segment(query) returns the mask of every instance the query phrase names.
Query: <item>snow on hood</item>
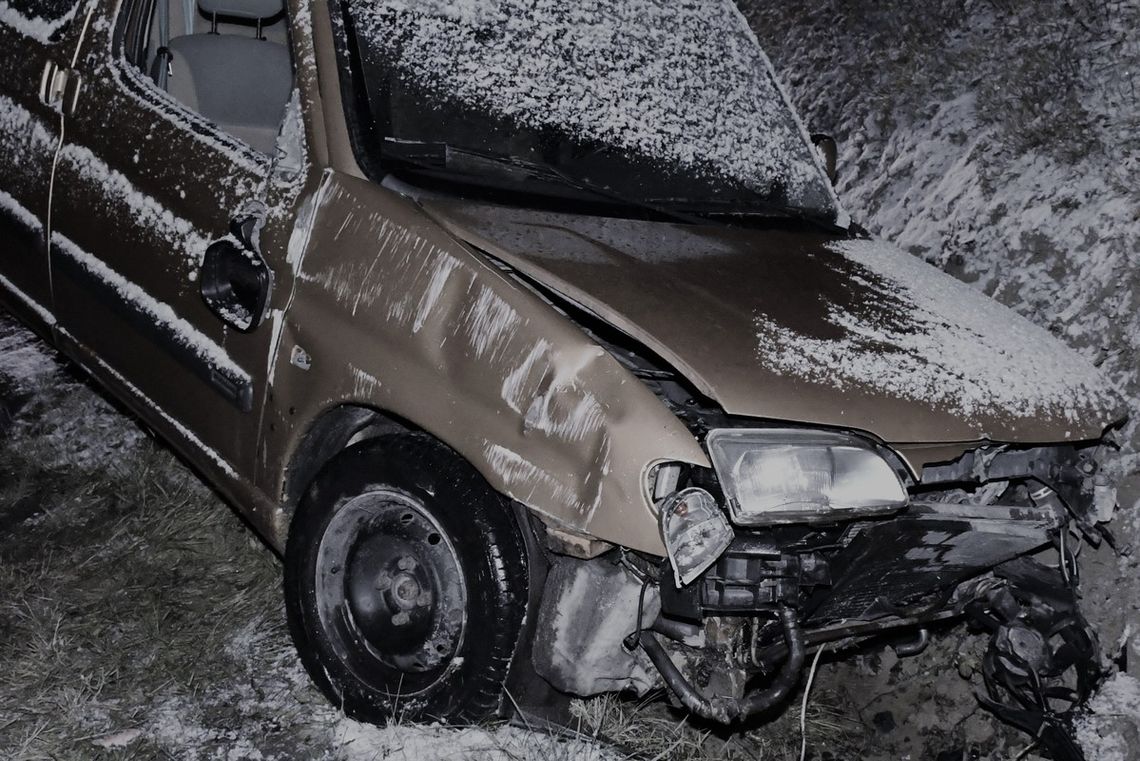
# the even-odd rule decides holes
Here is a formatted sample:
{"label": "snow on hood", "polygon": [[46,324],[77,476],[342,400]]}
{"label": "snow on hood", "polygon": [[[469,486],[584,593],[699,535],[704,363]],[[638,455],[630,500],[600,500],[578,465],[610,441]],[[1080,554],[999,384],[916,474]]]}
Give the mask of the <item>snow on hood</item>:
{"label": "snow on hood", "polygon": [[866,272],[852,275],[868,290],[854,307],[831,303],[826,320],[837,330],[835,337],[817,338],[795,333],[763,313],[756,315],[758,355],[763,363],[809,381],[827,381],[842,389],[849,385],[876,386],[902,398],[941,406],[969,419],[998,408],[1022,418],[1061,412],[1068,422],[1080,423],[1088,404],[1111,408],[1121,402],[1094,366],[1044,330],[995,301],[978,297],[974,288],[934,271],[930,265],[894,246],[878,241],[852,240],[827,245]]}
{"label": "snow on hood", "polygon": [[527,128],[555,127],[641,155],[739,181],[756,190],[783,184],[790,204],[840,216],[838,203],[807,137],[755,36],[731,0],[584,0],[572,3],[554,0],[350,0],[350,10],[363,37],[407,78],[435,92],[513,120]]}
{"label": "snow on hood", "polygon": [[688,225],[549,212],[442,199],[421,200],[425,209],[455,234],[589,310],[651,349],[731,415],[867,430],[892,443],[993,441],[1045,443],[1096,438],[1121,417],[1122,401],[1093,366],[1046,331],[969,286],[897,248],[881,242],[837,238],[833,233]]}

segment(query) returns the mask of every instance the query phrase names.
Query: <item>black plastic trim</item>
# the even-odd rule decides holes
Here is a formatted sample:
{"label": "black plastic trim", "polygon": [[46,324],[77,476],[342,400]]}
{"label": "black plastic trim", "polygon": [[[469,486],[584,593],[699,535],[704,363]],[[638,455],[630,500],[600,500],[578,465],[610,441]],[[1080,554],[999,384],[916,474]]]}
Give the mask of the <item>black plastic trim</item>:
{"label": "black plastic trim", "polygon": [[155,320],[139,308],[124,300],[113,286],[87,271],[82,265],[53,246],[53,271],[68,278],[144,337],[171,356],[196,377],[208,384],[227,401],[242,412],[251,412],[253,404],[253,380],[213,366],[177,337],[172,328]]}

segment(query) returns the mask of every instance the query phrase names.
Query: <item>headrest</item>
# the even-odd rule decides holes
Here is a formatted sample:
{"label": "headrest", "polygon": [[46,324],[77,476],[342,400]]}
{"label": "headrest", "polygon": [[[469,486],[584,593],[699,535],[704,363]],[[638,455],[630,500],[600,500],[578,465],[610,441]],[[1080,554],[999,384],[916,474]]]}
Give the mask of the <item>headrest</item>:
{"label": "headrest", "polygon": [[254,20],[262,20],[270,18],[282,13],[284,9],[283,0],[198,0],[198,4],[203,13],[209,16],[230,17]]}

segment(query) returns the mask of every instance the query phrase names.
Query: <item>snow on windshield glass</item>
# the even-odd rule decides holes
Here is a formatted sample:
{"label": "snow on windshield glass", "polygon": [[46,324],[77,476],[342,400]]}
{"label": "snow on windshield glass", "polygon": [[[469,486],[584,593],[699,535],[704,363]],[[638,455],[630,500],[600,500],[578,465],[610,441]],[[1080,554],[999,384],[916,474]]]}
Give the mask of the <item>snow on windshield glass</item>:
{"label": "snow on windshield glass", "polygon": [[347,0],[359,36],[404,77],[440,97],[454,99],[510,119],[524,128],[556,127],[589,141],[601,141],[635,154],[685,167],[689,171],[726,177],[753,189],[782,188],[788,204],[836,215],[839,207],[804,131],[776,81],[772,67],[731,0],[495,0]]}

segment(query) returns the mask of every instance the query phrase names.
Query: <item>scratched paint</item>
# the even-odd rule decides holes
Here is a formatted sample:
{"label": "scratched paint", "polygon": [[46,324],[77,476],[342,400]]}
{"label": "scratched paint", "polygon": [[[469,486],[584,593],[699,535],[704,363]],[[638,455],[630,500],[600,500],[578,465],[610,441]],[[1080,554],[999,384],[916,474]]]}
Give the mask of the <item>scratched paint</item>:
{"label": "scratched paint", "polygon": [[539,490],[545,488],[550,490],[559,504],[568,508],[576,514],[582,516],[587,515],[597,506],[593,503],[584,503],[576,489],[562,481],[554,475],[531,462],[519,454],[499,444],[485,441],[484,453],[492,469],[501,476],[510,489],[526,495],[524,499],[532,499]]}
{"label": "scratched paint", "polygon": [[485,358],[493,362],[502,359],[504,351],[516,334],[523,320],[517,311],[485,285],[479,285],[477,291],[477,295],[466,311],[461,327],[474,352],[474,356],[479,359]]}
{"label": "scratched paint", "polygon": [[[285,336],[307,324],[325,326],[321,331],[302,331],[313,369],[303,374],[282,364],[274,380],[274,395],[300,421],[345,403],[364,404],[389,413],[435,435],[469,461],[499,491],[542,515],[552,525],[656,553],[664,553],[652,503],[644,490],[644,474],[653,462],[670,459],[702,465],[708,462],[693,436],[644,385],[555,308],[476,252],[446,233],[418,208],[389,189],[334,173],[313,209],[313,221],[303,240],[298,232],[290,257],[296,264],[296,300],[285,314]],[[312,398],[312,388],[340,389]]]}

